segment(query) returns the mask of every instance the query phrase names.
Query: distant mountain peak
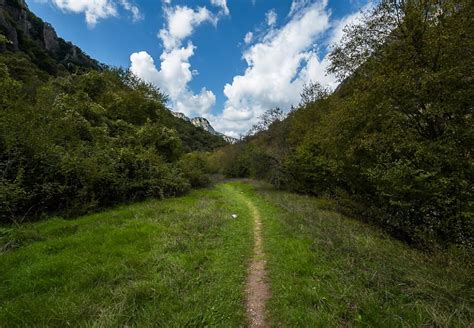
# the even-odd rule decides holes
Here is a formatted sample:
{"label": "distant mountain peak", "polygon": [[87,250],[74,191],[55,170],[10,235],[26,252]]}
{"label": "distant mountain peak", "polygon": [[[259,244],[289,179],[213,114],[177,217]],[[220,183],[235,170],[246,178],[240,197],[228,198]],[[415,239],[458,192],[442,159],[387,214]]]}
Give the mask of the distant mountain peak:
{"label": "distant mountain peak", "polygon": [[213,135],[219,136],[223,138],[226,142],[230,143],[234,143],[238,140],[237,139],[229,136],[227,136],[215,130],[207,119],[203,117],[195,117],[191,119],[189,118],[184,114],[180,112],[176,112],[172,111],[171,112],[174,116],[189,122],[195,126],[201,128],[206,131]]}
{"label": "distant mountain peak", "polygon": [[200,127],[212,134],[218,134],[220,133],[216,132],[210,123],[206,118],[202,117],[196,117],[191,119],[191,123],[195,126]]}

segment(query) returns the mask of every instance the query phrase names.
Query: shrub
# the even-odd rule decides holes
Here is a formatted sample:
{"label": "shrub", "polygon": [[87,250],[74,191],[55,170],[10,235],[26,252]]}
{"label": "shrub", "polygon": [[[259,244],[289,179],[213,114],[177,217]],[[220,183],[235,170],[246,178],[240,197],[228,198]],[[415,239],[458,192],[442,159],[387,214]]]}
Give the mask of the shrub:
{"label": "shrub", "polygon": [[179,163],[179,167],[182,171],[184,176],[189,182],[192,187],[204,187],[210,185],[210,180],[209,175],[211,172],[209,165],[208,158],[208,154],[200,152],[195,152],[184,155]]}

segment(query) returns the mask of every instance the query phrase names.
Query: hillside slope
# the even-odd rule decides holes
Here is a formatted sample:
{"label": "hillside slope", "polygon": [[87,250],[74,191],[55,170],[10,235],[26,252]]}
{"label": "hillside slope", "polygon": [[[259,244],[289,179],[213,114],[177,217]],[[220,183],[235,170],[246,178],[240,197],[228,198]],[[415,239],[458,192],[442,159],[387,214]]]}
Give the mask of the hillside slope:
{"label": "hillside slope", "polygon": [[174,116],[166,106],[166,96],[153,86],[142,81],[125,70],[106,67],[86,55],[77,47],[57,37],[53,29],[28,10],[23,0],[0,0],[0,169],[0,222],[16,222],[39,217],[46,213],[65,213],[73,215],[117,203],[150,197],[161,197],[182,194],[198,183],[202,185],[207,181],[203,167],[193,163],[194,157],[184,155],[196,151],[209,151],[226,144],[225,140]]}
{"label": "hillside slope", "polygon": [[[108,67],[91,58],[75,45],[58,37],[53,27],[49,24],[44,22],[29,10],[24,0],[0,0],[0,35],[5,36],[5,41],[0,43],[0,63],[6,64],[9,69],[11,78],[26,82],[32,79],[38,79],[45,82],[52,76],[65,75],[78,72],[86,72],[90,70],[104,70]],[[203,133],[201,129],[194,129],[192,124],[186,124],[179,120],[174,119],[174,115],[166,113],[163,124],[176,130],[183,141],[188,151],[199,150],[211,150],[226,143],[222,141],[223,136],[203,129],[208,133]]]}
{"label": "hillside slope", "polygon": [[282,119],[276,110],[267,112],[258,132],[240,143],[219,152],[222,172],[231,177],[250,177],[264,179],[279,187],[302,193],[335,198],[356,216],[371,221],[404,241],[423,247],[432,247],[454,243],[470,248],[474,247],[473,184],[474,170],[472,152],[474,141],[474,82],[474,26],[471,21],[474,14],[474,2],[465,0],[448,0],[433,3],[416,1],[384,1],[370,11],[359,23],[347,29],[341,43],[332,50],[330,72],[340,77],[344,82],[333,93],[317,83],[310,84],[302,91],[301,104]]}

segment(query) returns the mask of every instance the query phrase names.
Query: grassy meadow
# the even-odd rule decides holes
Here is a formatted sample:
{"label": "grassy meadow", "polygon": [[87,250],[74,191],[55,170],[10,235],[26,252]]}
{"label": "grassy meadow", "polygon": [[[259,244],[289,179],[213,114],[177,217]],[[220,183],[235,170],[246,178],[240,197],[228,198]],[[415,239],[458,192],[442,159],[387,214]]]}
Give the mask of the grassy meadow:
{"label": "grassy meadow", "polygon": [[[474,322],[473,299],[472,257],[455,249],[430,253],[421,252],[393,239],[372,227],[339,214],[329,201],[277,191],[260,184],[245,182],[231,182],[193,192],[189,196],[163,200],[153,200],[117,208],[72,220],[56,218],[17,227],[2,227],[0,261],[0,327],[62,327],[71,326],[102,327],[246,327],[245,300],[245,282],[253,245],[252,218],[246,200],[251,200],[261,215],[263,240],[271,297],[266,307],[269,326],[281,327],[469,327]],[[235,212],[237,219],[230,218]]]}
{"label": "grassy meadow", "polygon": [[269,305],[269,313],[273,326],[299,327],[471,327],[474,323],[474,268],[472,254],[454,249],[426,253],[412,248],[401,242],[390,237],[374,227],[346,217],[338,213],[330,201],[278,191],[261,186],[256,192],[249,189],[262,213],[269,274],[273,296]]}
{"label": "grassy meadow", "polygon": [[[176,327],[215,326],[239,326],[246,320],[243,304],[247,259],[250,254],[252,243],[251,223],[248,210],[239,200],[240,195],[228,185],[220,185],[214,189],[197,191],[185,197],[160,201],[154,200],[115,209],[69,221],[57,218],[16,228],[4,229],[2,240],[4,250],[0,255],[0,327],[25,326],[43,326],[54,327],[77,326],[112,327],[123,326],[135,327],[158,326]],[[231,218],[233,212],[239,216],[238,221]]]}

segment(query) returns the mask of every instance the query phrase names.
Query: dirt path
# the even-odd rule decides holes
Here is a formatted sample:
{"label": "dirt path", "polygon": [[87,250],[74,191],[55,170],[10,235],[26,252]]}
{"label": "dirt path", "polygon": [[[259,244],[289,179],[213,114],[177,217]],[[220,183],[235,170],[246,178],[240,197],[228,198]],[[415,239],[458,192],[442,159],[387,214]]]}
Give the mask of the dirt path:
{"label": "dirt path", "polygon": [[248,206],[252,213],[254,224],[254,252],[252,260],[249,267],[246,290],[246,309],[249,323],[249,327],[266,327],[267,325],[265,315],[265,304],[270,295],[269,288],[266,279],[266,262],[262,244],[261,225],[261,219],[259,211],[250,200],[246,200]]}

